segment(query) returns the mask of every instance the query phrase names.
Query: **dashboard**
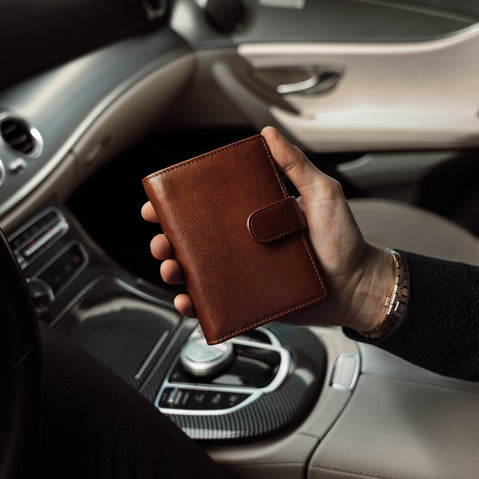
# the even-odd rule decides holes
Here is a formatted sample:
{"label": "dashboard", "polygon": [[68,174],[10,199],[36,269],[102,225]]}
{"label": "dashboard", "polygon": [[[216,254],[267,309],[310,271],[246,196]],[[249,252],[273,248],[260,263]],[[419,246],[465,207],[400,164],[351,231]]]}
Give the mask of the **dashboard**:
{"label": "dashboard", "polygon": [[[81,58],[12,89],[4,91],[0,96],[0,103],[3,107],[0,119],[2,177],[0,213],[3,217],[16,206],[15,216],[19,214],[18,206],[26,212],[41,199],[57,194],[63,197],[83,181],[105,161],[147,132],[171,101],[186,83],[192,71],[194,61],[186,44],[172,32],[162,30],[148,36],[124,41]],[[27,143],[18,143],[24,136]],[[53,191],[46,186],[53,183]]]}

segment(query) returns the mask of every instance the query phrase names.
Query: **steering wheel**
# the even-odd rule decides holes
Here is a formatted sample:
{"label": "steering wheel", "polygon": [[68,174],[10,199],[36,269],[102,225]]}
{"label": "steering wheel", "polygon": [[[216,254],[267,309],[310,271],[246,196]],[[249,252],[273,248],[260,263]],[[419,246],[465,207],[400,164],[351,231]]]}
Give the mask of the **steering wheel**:
{"label": "steering wheel", "polygon": [[38,322],[23,275],[4,235],[0,229],[0,399],[0,479],[9,479],[33,476],[38,446],[41,403],[41,354]]}

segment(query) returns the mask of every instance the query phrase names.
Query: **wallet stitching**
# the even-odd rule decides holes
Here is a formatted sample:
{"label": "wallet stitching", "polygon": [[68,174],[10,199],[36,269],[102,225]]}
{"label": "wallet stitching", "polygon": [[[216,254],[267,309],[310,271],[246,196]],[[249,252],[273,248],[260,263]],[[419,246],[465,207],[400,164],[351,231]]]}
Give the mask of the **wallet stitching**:
{"label": "wallet stitching", "polygon": [[283,183],[280,178],[279,175],[278,171],[271,156],[269,148],[266,143],[263,136],[261,134],[259,137],[264,148],[272,168],[279,186],[282,192],[285,199],[289,196],[288,195],[283,184]]}
{"label": "wallet stitching", "polygon": [[250,230],[254,237],[260,241],[269,242],[278,239],[296,231],[303,229],[305,226],[298,225],[282,231],[274,236],[267,237],[263,237],[256,233],[254,229],[254,221],[259,215],[264,214],[273,209],[282,206],[288,203],[285,202],[290,200],[290,197],[288,197],[275,204],[268,207],[253,214],[250,219]]}
{"label": "wallet stitching", "polygon": [[265,238],[258,235],[254,232],[253,227],[252,225],[251,227],[252,233],[255,238],[262,242],[268,242],[276,240],[288,235],[299,230],[303,229],[303,227],[299,226],[290,228],[279,233],[273,236]]}
{"label": "wallet stitching", "polygon": [[[305,248],[309,257],[314,270],[321,286],[323,292],[323,296],[318,299],[322,299],[326,296],[326,292],[323,281],[320,275],[315,262],[311,254],[310,247],[309,249],[307,242],[302,234],[302,240]],[[280,178],[276,167],[275,166],[270,154],[270,151],[265,142],[264,137],[260,135],[259,137],[265,149],[270,162],[276,176],[277,180],[285,198],[285,200],[288,196],[284,186]],[[287,312],[284,312],[280,314],[287,314]]]}
{"label": "wallet stitching", "polygon": [[[260,140],[262,144],[266,151],[269,160],[273,168],[278,181],[279,181],[278,175],[270,156],[269,151],[265,146],[265,143],[263,139],[259,134],[257,136],[247,139],[241,141],[228,146],[223,147],[216,150],[212,152],[190,159],[178,164],[159,171],[150,175],[143,180],[145,182],[149,181],[157,176],[162,175],[192,164],[204,159],[214,156],[228,150],[237,148],[241,144],[245,144],[256,141]],[[281,189],[284,195],[285,193],[284,189],[280,183]]]}
{"label": "wallet stitching", "polygon": [[309,257],[312,264],[315,272],[318,278],[321,285],[321,287],[323,291],[323,295],[327,294],[326,293],[326,292],[323,281],[320,275],[315,262],[313,258],[308,244],[304,236],[305,235],[301,235],[302,240]]}
{"label": "wallet stitching", "polygon": [[260,320],[256,322],[242,328],[234,331],[220,338],[215,340],[214,343],[218,343],[242,333],[251,329],[253,329],[259,326],[275,319],[282,316],[298,310],[320,301],[326,297],[325,290],[321,282],[323,293],[323,295],[316,297],[309,301],[303,303],[299,305],[291,307],[281,312],[272,314],[266,318]]}

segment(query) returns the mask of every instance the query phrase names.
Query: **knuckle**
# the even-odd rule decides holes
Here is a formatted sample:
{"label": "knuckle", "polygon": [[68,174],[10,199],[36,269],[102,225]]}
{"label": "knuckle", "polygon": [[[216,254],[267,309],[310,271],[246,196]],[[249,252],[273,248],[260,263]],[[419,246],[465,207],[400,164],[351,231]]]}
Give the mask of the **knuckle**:
{"label": "knuckle", "polygon": [[328,198],[335,199],[341,198],[344,196],[342,187],[340,183],[336,180],[332,178],[328,178],[322,186],[322,191],[324,196]]}

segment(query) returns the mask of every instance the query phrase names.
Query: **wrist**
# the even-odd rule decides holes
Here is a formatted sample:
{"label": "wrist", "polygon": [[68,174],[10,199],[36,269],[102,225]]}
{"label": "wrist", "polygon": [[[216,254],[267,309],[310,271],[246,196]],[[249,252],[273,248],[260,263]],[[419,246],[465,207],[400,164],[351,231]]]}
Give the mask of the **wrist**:
{"label": "wrist", "polygon": [[375,330],[384,319],[385,311],[385,301],[391,294],[394,289],[396,281],[394,259],[392,255],[383,249],[368,245],[362,261],[363,265],[360,271],[360,279],[354,292],[355,304],[352,309],[352,319],[349,326],[360,332]]}
{"label": "wrist", "polygon": [[394,262],[394,270],[395,282],[394,287],[390,294],[386,299],[384,305],[385,310],[382,318],[373,329],[358,332],[369,339],[376,339],[386,337],[394,331],[401,321],[405,312],[408,298],[408,274],[406,265],[400,253],[394,250],[385,249],[393,258]]}

